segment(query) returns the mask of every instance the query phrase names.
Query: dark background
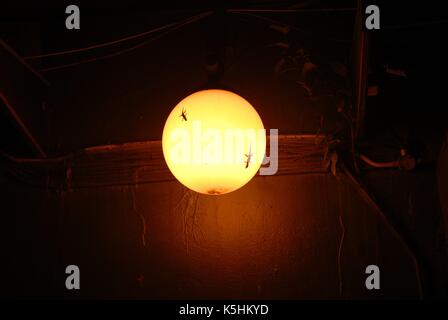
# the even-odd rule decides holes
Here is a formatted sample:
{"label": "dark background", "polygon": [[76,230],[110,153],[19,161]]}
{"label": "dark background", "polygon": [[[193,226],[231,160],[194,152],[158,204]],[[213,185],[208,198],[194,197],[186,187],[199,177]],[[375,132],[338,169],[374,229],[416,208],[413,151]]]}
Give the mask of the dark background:
{"label": "dark background", "polygon": [[[2,297],[125,298],[228,298],[293,299],[304,298],[418,298],[416,267],[399,239],[342,173],[337,178],[330,173],[312,175],[257,177],[239,191],[218,198],[193,194],[176,182],[77,190],[34,188],[9,177],[7,160],[0,176],[2,227]],[[112,3],[108,1],[44,1],[38,4],[17,1],[0,5],[0,38],[23,57],[88,46],[122,38],[208,11],[215,14],[185,26],[121,55],[64,68],[41,72],[51,85],[41,90],[45,104],[24,115],[48,155],[59,156],[91,146],[160,139],[165,119],[179,100],[212,81],[205,65],[212,58],[222,65],[219,84],[242,95],[255,106],[267,128],[278,128],[281,134],[325,133],[350,142],[347,120],[338,108],[344,100],[346,112],[353,112],[352,97],[355,49],[354,42],[357,1],[254,1],[210,3],[203,1],[179,3],[130,1]],[[403,147],[419,161],[415,170],[409,172],[396,169],[375,170],[362,166],[358,176],[417,257],[425,297],[447,297],[448,279],[444,216],[448,215],[446,153],[446,93],[447,49],[444,43],[447,32],[446,12],[436,3],[413,4],[394,0],[394,6],[380,1],[382,30],[369,32],[367,84],[378,87],[378,95],[367,98],[363,130],[356,141],[356,150],[380,161],[393,161]],[[276,73],[277,62],[290,53],[275,43],[288,43],[305,51],[320,72],[311,76],[314,92],[313,97],[297,82],[303,75],[299,71]],[[36,157],[31,147],[6,111],[0,118],[0,150],[18,157]],[[38,71],[119,52],[142,42],[138,40],[90,52],[26,61]],[[380,265],[382,289],[377,292],[364,289],[365,267],[370,264]],[[81,291],[66,291],[64,268],[71,263],[81,267]],[[81,30],[65,30],[65,6],[76,3],[81,8]],[[225,9],[293,9],[297,12],[226,13]],[[342,228],[338,217],[342,217],[345,233],[342,256],[338,256]],[[33,90],[19,81],[15,90],[25,96]],[[406,77],[393,76],[384,67],[405,71]],[[291,30],[286,36],[272,26],[289,26]],[[142,244],[142,217],[147,230]],[[350,159],[347,149],[342,149],[342,158]],[[4,82],[13,81],[3,73],[0,78]]]}

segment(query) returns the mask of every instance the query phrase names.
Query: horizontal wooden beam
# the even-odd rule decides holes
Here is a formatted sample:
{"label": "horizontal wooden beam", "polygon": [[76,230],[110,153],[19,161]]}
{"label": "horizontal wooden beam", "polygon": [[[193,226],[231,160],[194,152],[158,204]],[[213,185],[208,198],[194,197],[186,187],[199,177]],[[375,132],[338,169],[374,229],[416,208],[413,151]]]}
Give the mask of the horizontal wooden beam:
{"label": "horizontal wooden beam", "polygon": [[[163,156],[161,140],[155,141],[137,142],[114,145],[106,145],[87,148],[75,153],[58,158],[45,160],[33,159],[15,159],[10,157],[9,170],[14,177],[28,184],[39,187],[64,189],[98,187],[141,184],[175,180],[168,168]],[[328,172],[327,153],[329,144],[323,135],[278,135],[278,172],[274,175],[290,175]],[[269,147],[269,138],[267,143]]]}

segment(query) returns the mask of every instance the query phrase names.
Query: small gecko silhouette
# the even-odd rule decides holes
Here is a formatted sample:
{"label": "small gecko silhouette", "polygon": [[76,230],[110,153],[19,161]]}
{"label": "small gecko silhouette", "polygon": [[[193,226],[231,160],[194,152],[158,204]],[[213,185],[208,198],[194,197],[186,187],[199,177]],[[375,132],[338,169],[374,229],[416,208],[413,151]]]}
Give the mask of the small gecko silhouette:
{"label": "small gecko silhouette", "polygon": [[250,153],[246,154],[245,155],[247,159],[245,162],[246,163],[245,168],[247,169],[250,163],[252,157],[251,148],[251,144],[249,147],[249,152]]}
{"label": "small gecko silhouette", "polygon": [[183,118],[182,119],[182,121],[187,121],[187,114],[185,108],[183,108],[182,111],[181,115],[179,117]]}

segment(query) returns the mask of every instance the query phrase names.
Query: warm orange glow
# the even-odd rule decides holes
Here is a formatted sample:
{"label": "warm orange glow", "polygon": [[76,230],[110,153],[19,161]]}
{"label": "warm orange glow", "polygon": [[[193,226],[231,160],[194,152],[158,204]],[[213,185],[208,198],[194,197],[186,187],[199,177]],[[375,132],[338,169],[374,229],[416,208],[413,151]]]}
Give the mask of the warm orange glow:
{"label": "warm orange glow", "polygon": [[164,127],[162,141],[164,157],[169,168],[175,177],[185,186],[195,191],[206,194],[224,194],[235,190],[243,186],[256,174],[260,167],[264,157],[266,145],[266,137],[262,121],[254,108],[244,99],[238,95],[228,91],[215,89],[196,92],[182,100],[171,112]]}

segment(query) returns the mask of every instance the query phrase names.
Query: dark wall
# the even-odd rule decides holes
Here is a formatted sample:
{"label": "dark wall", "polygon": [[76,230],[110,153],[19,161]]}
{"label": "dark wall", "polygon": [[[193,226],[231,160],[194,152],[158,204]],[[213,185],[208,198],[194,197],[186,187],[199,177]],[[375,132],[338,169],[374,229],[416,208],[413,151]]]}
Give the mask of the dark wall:
{"label": "dark wall", "polygon": [[[177,182],[159,183],[128,187],[76,190],[69,192],[57,192],[27,188],[9,181],[2,183],[3,209],[2,237],[4,274],[8,275],[2,285],[2,295],[10,297],[161,298],[337,298],[418,298],[415,268],[412,260],[398,240],[341,174],[338,179],[330,174],[256,178],[240,190],[223,196],[205,196],[190,192]],[[81,291],[73,292],[65,289],[65,267],[70,264],[79,265],[81,272]],[[381,291],[370,291],[365,288],[365,268],[372,263],[381,268]]]}

